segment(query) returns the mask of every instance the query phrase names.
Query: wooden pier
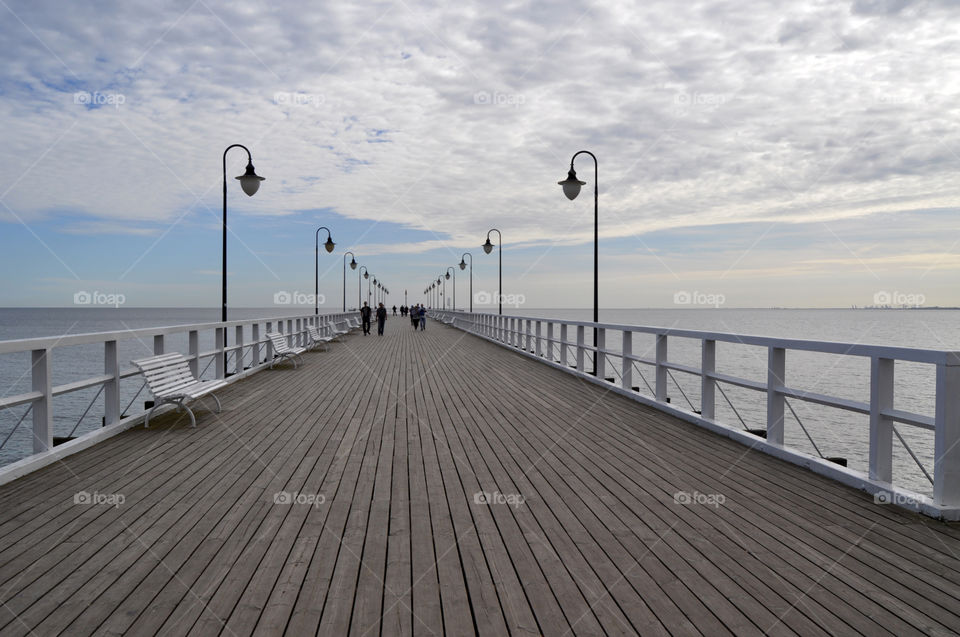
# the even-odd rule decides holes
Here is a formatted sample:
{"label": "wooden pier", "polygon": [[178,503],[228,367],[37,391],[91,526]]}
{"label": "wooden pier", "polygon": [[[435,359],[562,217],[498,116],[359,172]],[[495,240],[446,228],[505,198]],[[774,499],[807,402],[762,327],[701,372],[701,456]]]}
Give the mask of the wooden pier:
{"label": "wooden pier", "polygon": [[197,408],[198,428],[190,429],[186,415],[169,414],[0,487],[0,635],[411,635],[832,635],[954,635],[960,633],[960,528],[875,503],[869,496],[691,425],[461,331],[430,321],[425,332],[414,332],[406,319],[390,317],[385,337],[355,333],[324,351],[306,354],[299,370],[286,363],[222,389],[223,414]]}

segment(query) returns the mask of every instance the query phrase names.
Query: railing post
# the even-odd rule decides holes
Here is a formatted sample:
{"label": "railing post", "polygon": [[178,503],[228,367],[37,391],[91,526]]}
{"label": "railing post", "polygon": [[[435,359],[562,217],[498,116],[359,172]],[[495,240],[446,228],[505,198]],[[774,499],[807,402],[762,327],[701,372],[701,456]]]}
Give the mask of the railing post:
{"label": "railing post", "polygon": [[53,448],[53,415],[51,361],[52,352],[48,349],[32,350],[32,390],[43,394],[42,398],[34,402],[32,407],[33,429],[33,450],[36,454]]}
{"label": "railing post", "polygon": [[605,336],[606,332],[605,328],[597,328],[597,336],[596,351],[594,352],[596,373],[596,377],[600,380],[606,380],[606,357],[603,352],[606,348]]}
{"label": "railing post", "polygon": [[164,350],[165,339],[163,334],[156,334],[153,339],[153,343],[154,355],[161,355],[165,353]]}
{"label": "railing post", "polygon": [[785,349],[771,346],[768,350],[767,405],[767,432],[766,441],[779,445],[784,445],[784,416],[785,398],[780,389],[785,385]]}
{"label": "railing post", "polygon": [[937,365],[936,382],[935,433],[934,466],[934,500],[937,505],[947,507],[960,507],[960,359],[955,358],[954,354],[950,354],[948,361]]}
{"label": "railing post", "polygon": [[549,354],[549,361],[555,361],[554,356],[554,345],[555,341],[554,334],[554,324],[551,322],[547,322],[547,350]]}
{"label": "railing post", "polygon": [[188,365],[194,377],[199,377],[199,338],[197,330],[191,330],[188,334],[188,353],[191,358]]}
{"label": "railing post", "polygon": [[655,399],[659,402],[666,402],[667,396],[667,368],[664,366],[668,359],[668,342],[666,334],[656,334],[655,375]]}
{"label": "railing post", "polygon": [[259,323],[253,323],[251,327],[251,336],[252,342],[251,355],[252,353],[251,367],[256,367],[260,365],[260,336]]}
{"label": "railing post", "polygon": [[629,391],[632,390],[632,380],[633,362],[629,357],[633,354],[632,339],[632,332],[625,330],[622,333],[621,358],[621,384],[622,388]]}
{"label": "railing post", "polygon": [[303,345],[303,337],[301,319],[297,318],[295,324],[295,328],[296,334],[294,339],[298,347]]}
{"label": "railing post", "polygon": [[[270,362],[274,357],[273,345],[272,341],[268,339],[266,343],[266,355],[265,362]],[[272,322],[266,322],[266,333],[272,333]]]}
{"label": "railing post", "polygon": [[535,353],[537,357],[541,357],[542,353],[542,346],[541,342],[542,334],[542,322],[538,320],[535,326]]}
{"label": "railing post", "polygon": [[118,349],[116,340],[104,341],[104,373],[112,378],[104,383],[104,427],[114,424],[120,420],[120,369]]}
{"label": "railing post", "polygon": [[243,366],[244,353],[243,346],[244,342],[243,337],[243,326],[238,324],[235,328],[235,346],[237,347],[235,359],[235,373],[240,374],[244,371]]}
{"label": "railing post", "polygon": [[285,331],[288,344],[291,348],[295,346],[293,329],[293,323],[292,319],[287,319],[286,324],[286,331]]}
{"label": "railing post", "polygon": [[225,378],[226,374],[225,343],[225,327],[218,327],[215,331],[215,349],[217,353],[215,355],[216,359],[215,364],[215,378],[220,379]]}
{"label": "railing post", "polygon": [[893,408],[894,386],[894,360],[872,356],[871,361],[869,430],[869,475],[871,479],[886,482],[892,482],[893,422],[890,418],[882,415],[881,411]]}
{"label": "railing post", "polygon": [[712,420],[715,418],[715,401],[716,381],[711,375],[716,371],[716,341],[706,339],[701,341],[702,346],[701,359],[701,417]]}
{"label": "railing post", "polygon": [[527,319],[523,321],[524,323],[524,336],[523,349],[528,352],[531,351],[531,320]]}
{"label": "railing post", "polygon": [[560,362],[564,367],[568,367],[568,348],[567,344],[568,340],[568,325],[564,322],[560,327],[560,342],[561,340],[560,349]]}
{"label": "railing post", "polygon": [[517,340],[517,326],[515,318],[509,318],[509,344],[512,346],[516,346]]}
{"label": "railing post", "polygon": [[584,370],[584,325],[577,325],[576,350],[576,369],[582,373]]}

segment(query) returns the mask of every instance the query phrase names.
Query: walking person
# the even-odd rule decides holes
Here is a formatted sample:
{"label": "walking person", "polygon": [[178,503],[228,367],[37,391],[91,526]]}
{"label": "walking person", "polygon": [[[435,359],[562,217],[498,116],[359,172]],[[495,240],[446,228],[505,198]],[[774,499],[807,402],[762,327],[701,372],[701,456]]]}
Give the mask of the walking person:
{"label": "walking person", "polygon": [[362,324],[363,334],[367,336],[370,332],[370,328],[372,309],[369,307],[368,302],[364,302],[362,307],[360,311]]}
{"label": "walking person", "polygon": [[416,305],[408,310],[412,326],[415,331],[418,327],[419,321],[419,305]]}
{"label": "walking person", "polygon": [[387,310],[383,303],[380,303],[377,309],[376,315],[378,326],[378,335],[383,336],[385,323],[387,319]]}
{"label": "walking person", "polygon": [[395,304],[392,308],[393,312],[393,314],[395,317],[398,313],[398,309],[396,305]]}
{"label": "walking person", "polygon": [[427,312],[425,307],[421,307],[419,313],[419,326],[421,331],[425,331],[426,317]]}

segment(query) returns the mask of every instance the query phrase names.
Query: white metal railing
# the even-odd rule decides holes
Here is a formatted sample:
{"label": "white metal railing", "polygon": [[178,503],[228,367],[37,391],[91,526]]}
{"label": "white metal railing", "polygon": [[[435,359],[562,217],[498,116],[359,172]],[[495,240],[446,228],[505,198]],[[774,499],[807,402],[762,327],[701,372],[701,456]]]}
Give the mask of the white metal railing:
{"label": "white metal railing", "polygon": [[[960,352],[756,336],[692,330],[464,312],[434,311],[433,316],[457,327],[596,382],[641,401],[726,434],[731,437],[873,493],[889,488],[900,505],[940,517],[960,519]],[[787,447],[784,441],[785,406],[800,421],[788,399],[863,414],[869,418],[868,473],[849,470]],[[787,351],[811,352],[870,359],[869,401],[860,401],[796,388],[785,384]],[[893,447],[895,435],[928,477],[928,473],[896,428],[896,423],[933,432],[933,499],[893,486]],[[894,408],[894,371],[896,362],[927,364],[935,367],[935,404],[933,416]],[[765,439],[717,422],[717,390],[729,403],[723,384],[763,393],[766,399]],[[766,379],[762,382],[717,371],[717,346],[719,342],[766,348]],[[700,403],[698,410],[684,393],[691,410],[669,404],[668,385],[675,371],[699,377]],[[672,337],[700,341],[700,366],[670,361],[668,345]],[[634,334],[650,334],[655,340],[652,357],[635,354],[633,343]],[[637,372],[652,391],[652,398],[643,397],[633,383]],[[620,350],[606,346],[611,335],[620,337]],[[652,386],[642,375],[642,368],[652,369]],[[588,334],[597,328],[597,346]],[[596,358],[596,374],[588,363]]]}
{"label": "white metal railing", "polygon": [[[182,352],[195,376],[199,377],[213,364],[215,377],[221,379],[234,375],[239,376],[260,371],[273,357],[272,344],[265,336],[266,332],[277,331],[285,334],[291,345],[304,345],[307,341],[307,327],[314,325],[321,327],[327,322],[344,325],[346,317],[353,317],[356,313],[316,314],[311,313],[285,317],[192,324],[14,340],[0,341],[0,355],[30,353],[29,368],[24,370],[23,375],[30,378],[30,390],[19,394],[0,397],[0,411],[26,405],[26,409],[0,441],[0,448],[6,443],[29,414],[32,419],[32,450],[34,455],[50,451],[54,446],[54,398],[94,387],[99,389],[76,423],[84,419],[97,399],[102,394],[103,427],[113,427],[143,418],[144,410],[128,415],[127,411],[142,391],[142,382],[137,378],[140,387],[124,408],[120,384],[126,379],[139,376],[140,372],[120,358],[121,342],[128,341],[151,344],[154,355],[165,353],[169,336],[187,334],[187,352]],[[53,384],[53,372],[57,359],[57,351],[67,347],[90,344],[103,346],[103,373],[58,385]],[[200,351],[200,342],[209,342],[210,331],[213,337],[213,349]],[[200,365],[203,359],[209,359],[201,371]],[[76,429],[75,425],[66,438],[72,437]],[[228,337],[232,344],[226,345]]]}

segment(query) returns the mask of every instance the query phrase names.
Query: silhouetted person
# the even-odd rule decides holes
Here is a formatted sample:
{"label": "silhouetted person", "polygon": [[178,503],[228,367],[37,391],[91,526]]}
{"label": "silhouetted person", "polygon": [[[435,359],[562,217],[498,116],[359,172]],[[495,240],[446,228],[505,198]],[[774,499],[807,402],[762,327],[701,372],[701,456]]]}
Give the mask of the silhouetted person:
{"label": "silhouetted person", "polygon": [[363,306],[360,311],[361,315],[362,325],[364,335],[368,335],[370,332],[370,327],[372,310],[369,306],[367,302],[364,302]]}
{"label": "silhouetted person", "polygon": [[408,311],[413,329],[416,330],[418,326],[419,322],[419,305],[412,306],[414,307],[408,309]]}
{"label": "silhouetted person", "polygon": [[421,307],[419,313],[419,326],[421,331],[425,331],[426,317],[427,311],[425,307]]}
{"label": "silhouetted person", "polygon": [[380,303],[377,309],[376,316],[378,324],[378,335],[382,336],[384,332],[384,328],[387,317],[387,310],[383,303]]}
{"label": "silhouetted person", "polygon": [[396,305],[395,304],[392,308],[393,312],[393,314],[395,317],[398,313],[398,309]]}

